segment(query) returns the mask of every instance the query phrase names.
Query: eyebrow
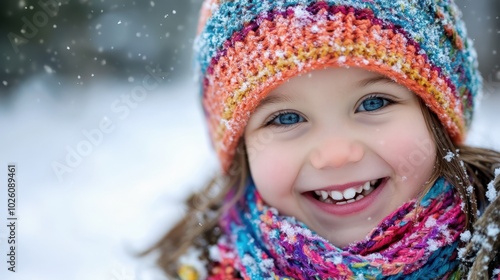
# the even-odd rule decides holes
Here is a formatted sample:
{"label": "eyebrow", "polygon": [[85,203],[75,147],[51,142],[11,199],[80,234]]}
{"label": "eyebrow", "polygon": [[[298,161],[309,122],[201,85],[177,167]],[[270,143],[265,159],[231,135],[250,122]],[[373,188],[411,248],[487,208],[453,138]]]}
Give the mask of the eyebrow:
{"label": "eyebrow", "polygon": [[[264,98],[259,104],[256,108],[255,111],[259,109],[268,105],[277,104],[284,102],[292,102],[293,100],[291,97],[283,94],[278,94],[280,95],[269,95]],[[395,81],[388,77],[381,75],[377,75],[377,76],[364,79],[358,82],[357,81],[358,86],[363,87],[378,83],[386,83],[397,84]]]}
{"label": "eyebrow", "polygon": [[290,97],[283,94],[278,94],[280,95],[269,95],[264,98],[259,104],[256,108],[256,110],[266,106],[266,105],[277,104],[284,102],[290,102],[293,100]]}
{"label": "eyebrow", "polygon": [[385,76],[380,75],[376,75],[378,76],[368,78],[362,80],[357,83],[359,86],[364,87],[374,84],[379,83],[388,83],[395,84],[396,82],[390,78]]}

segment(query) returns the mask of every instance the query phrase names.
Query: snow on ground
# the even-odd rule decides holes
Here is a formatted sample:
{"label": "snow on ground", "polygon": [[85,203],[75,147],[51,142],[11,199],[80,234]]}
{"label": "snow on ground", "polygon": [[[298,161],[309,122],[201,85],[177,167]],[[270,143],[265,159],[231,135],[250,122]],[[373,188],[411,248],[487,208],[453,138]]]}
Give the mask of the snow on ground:
{"label": "snow on ground", "polygon": [[[12,103],[0,105],[0,125],[2,132],[0,139],[0,163],[4,170],[0,172],[0,182],[6,182],[7,163],[17,163],[18,172],[17,199],[17,273],[8,273],[5,261],[0,263],[0,279],[34,280],[73,279],[138,280],[163,279],[147,260],[137,259],[132,255],[158,239],[173,222],[181,216],[182,210],[180,203],[190,190],[198,186],[215,171],[216,161],[210,147],[198,99],[197,89],[192,81],[181,81],[165,84],[140,96],[140,100],[128,99],[134,92],[136,84],[99,83],[84,88],[75,94],[70,87],[66,95],[55,98],[43,79],[33,79],[20,88]],[[497,95],[485,94],[469,139],[470,143],[500,149],[500,91],[497,87]],[[7,192],[5,188],[0,188],[0,226],[5,229]],[[2,229],[0,239],[0,259],[5,260],[7,233]]]}
{"label": "snow on ground", "polygon": [[[132,257],[133,252],[144,248],[158,238],[181,212],[179,205],[191,187],[199,185],[201,180],[207,177],[215,162],[211,154],[195,87],[191,81],[173,83],[149,92],[143,101],[124,102],[122,96],[132,96],[135,84],[119,85],[101,84],[64,100],[56,100],[40,80],[33,80],[19,91],[16,99],[8,108],[0,106],[0,125],[3,131],[0,141],[1,164],[6,168],[9,162],[17,163],[18,270],[15,274],[7,273],[5,261],[0,264],[0,279],[86,279],[162,279],[146,277],[139,261]],[[2,225],[6,222],[6,190],[0,193],[1,217]],[[0,242],[0,254],[6,252],[6,242]],[[97,131],[104,119],[104,130],[100,138]],[[6,182],[6,171],[0,173],[0,181]],[[1,230],[2,240],[6,237],[5,231]],[[54,170],[54,165],[65,168]],[[77,161],[79,148],[81,160]],[[94,143],[88,149],[91,138]]]}

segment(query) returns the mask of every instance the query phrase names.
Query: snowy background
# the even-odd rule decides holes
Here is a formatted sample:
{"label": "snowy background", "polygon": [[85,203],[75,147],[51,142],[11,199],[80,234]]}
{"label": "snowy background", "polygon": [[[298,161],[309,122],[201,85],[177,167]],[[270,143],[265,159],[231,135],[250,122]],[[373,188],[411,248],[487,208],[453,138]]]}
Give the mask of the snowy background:
{"label": "snowy background", "polygon": [[[11,44],[3,42],[0,87],[0,182],[5,186],[0,188],[0,279],[28,280],[79,279],[130,280],[165,279],[152,265],[152,258],[135,258],[134,254],[156,241],[182,213],[181,203],[191,190],[199,186],[215,172],[217,163],[210,148],[198,98],[197,86],[190,74],[190,53],[199,1],[147,1],[143,3],[111,1],[104,6],[104,1],[82,1],[62,5],[57,16],[50,18],[50,28],[62,34],[62,38],[49,40],[50,34],[40,32],[33,40],[19,47],[20,53],[13,52]],[[468,140],[470,144],[500,149],[500,76],[499,65],[500,11],[487,6],[466,7],[471,1],[461,1],[467,12],[465,16],[470,22],[469,32],[476,40],[486,82],[485,93]],[[7,205],[7,166],[10,162],[17,164],[17,273],[7,272]],[[2,20],[10,19],[11,25],[3,25],[0,32],[18,32],[23,23],[23,11],[30,10],[29,1],[19,1],[14,7],[6,8]],[[94,16],[81,18],[83,39],[71,39],[78,30],[67,22],[72,19],[70,6],[79,9],[85,8]],[[144,79],[152,76],[149,70],[158,68],[167,75],[163,80],[149,79],[150,89],[144,88]],[[33,1],[33,13],[38,9]],[[125,31],[118,29],[127,24]]]}

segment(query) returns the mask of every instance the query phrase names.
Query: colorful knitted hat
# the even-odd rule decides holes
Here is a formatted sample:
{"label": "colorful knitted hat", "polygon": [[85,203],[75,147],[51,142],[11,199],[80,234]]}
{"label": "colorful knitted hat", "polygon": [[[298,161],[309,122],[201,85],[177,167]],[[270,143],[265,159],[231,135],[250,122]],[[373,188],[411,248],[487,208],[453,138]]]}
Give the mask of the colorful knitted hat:
{"label": "colorful knitted hat", "polygon": [[231,0],[206,0],[202,8],[199,30],[195,45],[196,59],[202,82],[203,104],[213,144],[220,159],[224,172],[229,169],[239,140],[242,135],[250,115],[260,102],[271,90],[290,78],[299,74],[326,67],[352,66],[359,67],[388,76],[420,96],[431,110],[435,112],[455,142],[461,143],[471,122],[474,104],[481,86],[481,78],[477,68],[477,59],[471,40],[467,38],[464,24],[460,18],[460,12],[452,0]]}

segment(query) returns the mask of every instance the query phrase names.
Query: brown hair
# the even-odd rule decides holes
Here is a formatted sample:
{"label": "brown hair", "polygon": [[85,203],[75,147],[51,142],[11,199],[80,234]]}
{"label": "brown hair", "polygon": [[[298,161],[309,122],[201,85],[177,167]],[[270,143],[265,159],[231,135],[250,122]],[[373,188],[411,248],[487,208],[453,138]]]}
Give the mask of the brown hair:
{"label": "brown hair", "polygon": [[[227,175],[218,175],[211,179],[201,191],[192,194],[186,201],[187,211],[184,217],[157,242],[148,249],[140,254],[143,256],[147,255],[155,251],[159,251],[159,256],[156,263],[163,269],[168,276],[173,277],[177,276],[179,265],[179,258],[186,252],[189,247],[193,246],[201,250],[203,259],[208,259],[208,246],[215,244],[221,233],[218,224],[219,218],[224,211],[235,203],[242,195],[248,179],[249,173],[245,148],[243,141],[241,141],[238,146],[235,157]],[[234,189],[235,194],[230,202],[223,203],[228,193]]]}
{"label": "brown hair", "polygon": [[500,260],[498,255],[500,250],[500,238],[492,237],[487,235],[488,226],[493,225],[500,228],[500,196],[497,195],[493,201],[487,201],[486,193],[488,184],[492,184],[495,190],[500,190],[500,176],[495,176],[495,169],[500,168],[500,153],[494,150],[454,144],[436,115],[425,107],[426,105],[421,101],[422,111],[428,127],[436,144],[436,162],[434,171],[429,181],[434,182],[439,176],[443,177],[456,188],[463,202],[463,209],[466,214],[466,229],[478,237],[477,240],[473,238],[465,244],[462,253],[462,269],[465,275],[469,274],[470,279],[490,279],[493,274],[493,269],[499,268]]}
{"label": "brown hair", "polygon": [[[208,247],[216,242],[221,233],[218,224],[219,216],[240,197],[244,189],[249,173],[244,143],[241,141],[236,152],[236,156],[227,175],[218,177],[211,180],[204,189],[191,195],[186,202],[188,210],[184,218],[180,221],[162,238],[141,255],[149,254],[154,251],[159,251],[158,265],[171,277],[176,277],[179,266],[179,258],[189,247],[193,246],[202,250],[202,258],[208,261]],[[429,180],[431,184],[441,175],[456,188],[464,203],[467,230],[487,236],[487,226],[492,222],[499,227],[500,221],[500,200],[498,196],[485,211],[488,202],[486,200],[486,187],[495,177],[494,170],[500,166],[500,153],[493,150],[454,144],[436,115],[427,108],[422,100],[420,103],[426,124],[436,144],[436,160],[434,172]],[[465,244],[462,269],[466,272],[470,270],[472,279],[489,279],[493,269],[499,267],[499,260],[496,256],[500,248],[500,238],[488,237],[492,250],[481,246],[482,242]],[[223,204],[224,198],[233,188],[235,192],[232,201]],[[496,190],[500,189],[498,177],[494,183]],[[480,218],[479,211],[484,211]]]}

